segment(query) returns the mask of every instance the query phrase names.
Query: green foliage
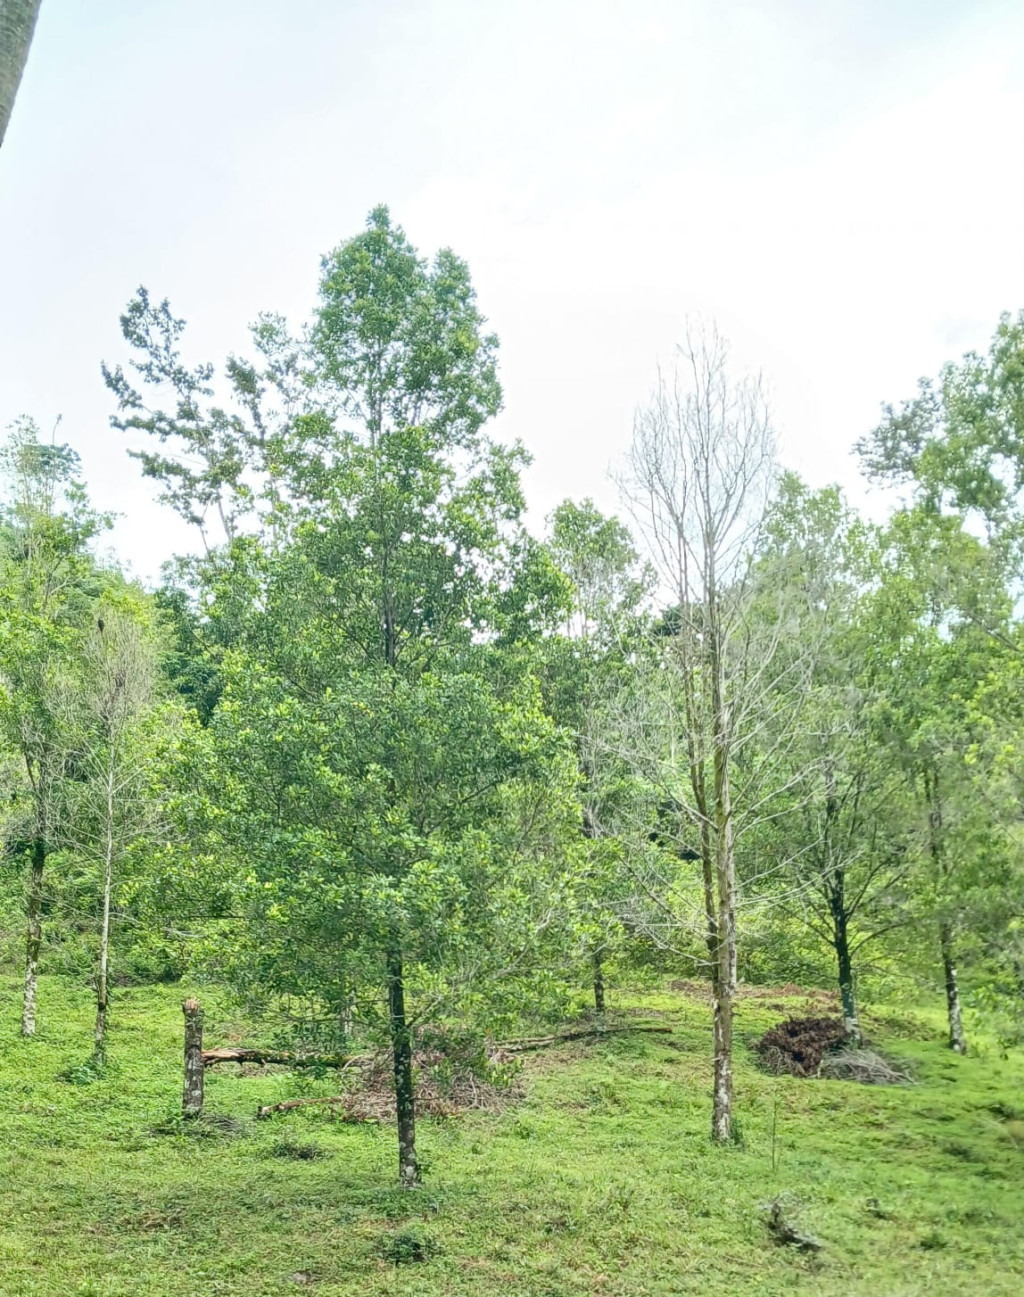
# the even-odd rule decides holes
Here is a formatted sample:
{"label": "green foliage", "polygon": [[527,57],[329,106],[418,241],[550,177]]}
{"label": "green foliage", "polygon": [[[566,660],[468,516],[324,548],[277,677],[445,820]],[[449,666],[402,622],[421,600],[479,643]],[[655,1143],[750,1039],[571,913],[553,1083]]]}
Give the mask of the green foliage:
{"label": "green foliage", "polygon": [[[192,852],[166,855],[163,885],[189,907],[201,897],[209,958],[253,1004],[282,1006],[310,1024],[357,1015],[367,1030],[399,1031],[382,993],[400,977],[417,1021],[459,1014],[499,1021],[515,997],[550,995],[551,950],[572,932],[571,858],[561,854],[575,816],[574,773],[563,736],[544,711],[527,647],[561,604],[558,576],[522,526],[521,451],[488,440],[481,428],[500,405],[493,336],[485,334],[466,266],[446,250],[427,265],[382,208],[372,211],[365,230],[324,258],[318,309],[297,356],[302,392],[285,417],[263,411],[261,395],[291,380],[289,365],[246,387],[245,414],[229,416],[212,404],[212,367],[187,372],[178,359],[181,324],[141,295],[129,309],[125,329],[143,385],[167,381],[179,395],[176,408],[139,415],[143,400],[118,369],[107,376],[125,413],[118,426],[143,430],[189,454],[146,459],[183,515],[201,524],[215,504],[226,519],[227,546],[192,570],[203,617],[179,591],[163,598],[178,639],[172,671],[180,692],[197,702],[203,727],[190,732],[177,769],[176,823]],[[263,320],[253,334],[265,357],[283,355],[284,325]],[[235,387],[254,370],[230,361],[226,371]],[[236,524],[244,511],[258,519],[253,535],[241,536]],[[190,658],[205,644],[209,666],[197,674]]]}

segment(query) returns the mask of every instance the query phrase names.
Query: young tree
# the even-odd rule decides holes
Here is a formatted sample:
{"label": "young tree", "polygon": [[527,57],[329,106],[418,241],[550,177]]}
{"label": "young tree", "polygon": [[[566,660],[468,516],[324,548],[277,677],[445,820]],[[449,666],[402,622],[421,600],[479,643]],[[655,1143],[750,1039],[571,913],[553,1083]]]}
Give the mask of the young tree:
{"label": "young tree", "polygon": [[45,868],[55,838],[70,756],[60,704],[79,668],[83,635],[92,618],[98,579],[87,545],[107,523],[88,506],[83,487],[75,480],[78,458],[67,445],[42,442],[34,424],[26,420],[15,426],[1,456],[8,491],[0,521],[0,731],[8,748],[17,754],[21,777],[10,793],[9,841],[13,839],[28,858],[26,958],[21,1030],[28,1037],[36,1031],[37,977],[42,938]]}
{"label": "young tree", "polygon": [[[876,694],[873,728],[892,768],[902,774],[912,812],[905,831],[918,863],[915,880],[918,907],[938,941],[946,993],[951,1049],[965,1053],[957,952],[974,883],[973,857],[978,837],[976,788],[964,760],[979,732],[977,700],[1000,671],[1000,661],[1006,654],[1008,600],[1002,582],[1002,564],[989,547],[967,532],[957,516],[939,516],[927,507],[897,511],[882,538],[878,581],[865,613],[864,671]],[[965,616],[949,596],[951,580],[972,590],[973,612]]]}
{"label": "young tree", "polygon": [[172,734],[174,715],[169,707],[157,708],[157,655],[147,609],[134,591],[112,589],[97,607],[96,623],[84,639],[80,674],[60,710],[77,778],[66,787],[61,844],[96,867],[100,881],[100,917],[96,980],[97,1007],[94,1032],[94,1058],[100,1065],[105,1061],[113,906],[129,854],[159,827],[162,799],[154,783],[154,755]]}
{"label": "young tree", "polygon": [[801,616],[792,629],[793,652],[812,641],[816,646],[804,708],[804,721],[787,756],[792,771],[789,813],[770,820],[755,855],[773,855],[787,866],[777,879],[768,881],[767,901],[781,883],[780,907],[786,916],[800,910],[812,932],[828,946],[834,959],[847,1034],[859,1040],[855,984],[856,952],[908,919],[902,893],[911,858],[901,837],[904,826],[892,809],[902,805],[903,775],[887,758],[886,743],[874,724],[881,683],[865,678],[864,663],[870,656],[863,641],[875,633],[866,614],[879,556],[871,530],[847,507],[837,487],[812,492],[794,474],[784,474],[767,522],[765,542],[758,560],[762,585],[802,589]]}
{"label": "young tree", "polygon": [[560,635],[546,639],[544,676],[548,708],[556,720],[574,733],[583,805],[582,830],[588,861],[583,877],[590,921],[589,957],[596,1013],[605,1013],[605,966],[622,933],[620,914],[629,887],[621,866],[622,846],[606,831],[615,814],[609,801],[616,787],[607,769],[597,772],[603,716],[610,697],[621,687],[630,670],[629,656],[642,634],[643,606],[653,582],[653,574],[642,566],[630,533],[619,519],[602,515],[589,499],[579,504],[567,499],[549,518],[549,548],[554,562],[569,580],[571,593]]}

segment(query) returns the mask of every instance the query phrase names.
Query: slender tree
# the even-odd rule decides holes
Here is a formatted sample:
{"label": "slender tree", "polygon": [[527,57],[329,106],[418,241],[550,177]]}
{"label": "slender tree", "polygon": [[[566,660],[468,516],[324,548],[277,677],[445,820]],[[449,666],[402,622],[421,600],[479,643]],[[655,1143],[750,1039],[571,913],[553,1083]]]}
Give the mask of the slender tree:
{"label": "slender tree", "polygon": [[894,808],[903,809],[903,774],[886,759],[885,743],[875,723],[882,681],[865,677],[865,638],[876,633],[868,615],[877,549],[872,531],[846,505],[837,487],[813,491],[787,472],[769,514],[764,546],[758,560],[762,586],[803,590],[805,598],[792,602],[791,652],[799,654],[809,641],[816,645],[804,708],[804,722],[787,754],[792,773],[789,811],[768,821],[753,855],[774,857],[787,866],[767,886],[766,899],[777,889],[784,923],[797,909],[834,958],[847,1035],[859,1040],[855,961],[859,950],[909,920],[903,888],[912,859],[902,840],[904,825]]}
{"label": "slender tree", "polygon": [[15,427],[2,454],[7,490],[0,532],[0,723],[7,746],[17,754],[21,777],[10,791],[8,833],[28,858],[26,956],[21,1032],[28,1037],[36,1031],[38,970],[41,947],[46,863],[56,837],[65,783],[69,777],[69,744],[60,703],[79,668],[82,637],[90,620],[99,582],[87,545],[107,521],[89,508],[82,486],[75,480],[78,458],[68,446],[42,442],[32,421],[23,421]]}
{"label": "slender tree", "polygon": [[62,720],[72,753],[76,777],[66,788],[60,843],[96,868],[99,879],[100,917],[95,979],[97,1004],[94,1033],[94,1058],[100,1064],[105,1062],[114,904],[131,852],[142,848],[160,826],[162,796],[154,781],[154,760],[159,749],[166,746],[174,729],[175,714],[170,707],[157,708],[157,671],[156,648],[146,606],[132,590],[111,590],[97,607],[96,622],[84,639],[82,669],[74,691],[64,699]]}
{"label": "slender tree", "polygon": [[595,766],[601,758],[599,738],[608,701],[620,688],[631,670],[629,659],[643,632],[644,605],[653,583],[653,573],[641,563],[629,531],[619,519],[602,515],[589,499],[578,504],[568,499],[550,517],[550,551],[558,567],[569,579],[571,594],[560,634],[545,641],[546,701],[554,718],[574,733],[583,806],[582,829],[587,859],[581,895],[587,896],[590,925],[588,948],[595,1012],[603,1015],[606,1007],[606,966],[622,936],[621,911],[630,887],[621,865],[621,845],[608,830],[615,817],[609,802],[618,790],[606,767],[599,776]]}

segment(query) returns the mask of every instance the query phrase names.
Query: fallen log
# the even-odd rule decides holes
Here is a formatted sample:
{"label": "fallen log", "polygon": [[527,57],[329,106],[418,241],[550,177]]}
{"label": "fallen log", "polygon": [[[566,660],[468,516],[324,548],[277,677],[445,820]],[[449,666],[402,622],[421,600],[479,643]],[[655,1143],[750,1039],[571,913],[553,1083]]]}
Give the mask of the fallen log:
{"label": "fallen log", "polygon": [[[222,1063],[278,1064],[294,1067],[317,1067],[342,1068],[371,1061],[372,1055],[305,1054],[256,1048],[222,1047],[202,1051],[203,1068]],[[512,1052],[523,1052],[581,1039],[594,1038],[627,1033],[645,1033],[672,1034],[672,1027],[660,1025],[629,1025],[620,1027],[590,1028],[546,1036],[499,1042],[498,1048]]]}
{"label": "fallen log", "polygon": [[216,1048],[202,1051],[202,1061],[204,1068],[223,1063],[283,1064],[292,1067],[320,1067],[341,1068],[354,1061],[352,1057],[344,1055],[320,1054],[301,1054],[292,1052],[253,1048]]}
{"label": "fallen log", "polygon": [[637,1025],[619,1027],[593,1028],[540,1037],[500,1042],[499,1048],[512,1052],[524,1052],[581,1039],[596,1038],[618,1034],[641,1033],[672,1034],[672,1027],[657,1025],[647,1026]]}
{"label": "fallen log", "polygon": [[334,1096],[301,1098],[280,1102],[275,1104],[259,1106],[256,1115],[257,1120],[267,1119],[275,1113],[290,1111],[300,1107],[316,1104],[339,1104],[345,1102],[345,1096],[339,1095]]}

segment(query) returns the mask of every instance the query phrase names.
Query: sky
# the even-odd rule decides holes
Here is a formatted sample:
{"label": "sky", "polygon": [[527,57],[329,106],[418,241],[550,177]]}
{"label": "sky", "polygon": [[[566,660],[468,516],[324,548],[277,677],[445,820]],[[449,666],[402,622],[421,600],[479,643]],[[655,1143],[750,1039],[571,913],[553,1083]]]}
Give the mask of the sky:
{"label": "sky", "polygon": [[1024,5],[1015,0],[457,0],[46,0],[0,160],[0,428],[25,413],[78,449],[95,503],[119,514],[112,544],[137,575],[152,581],[169,555],[195,547],[196,539],[156,498],[108,420],[112,409],[99,364],[126,360],[117,316],[140,283],[187,319],[186,357],[218,361],[246,347],[246,325],[266,309],[303,321],[314,303],[320,256],[360,230],[371,207],[384,201],[424,255],[448,245],[468,261],[484,314],[500,337],[505,406],[493,431],[524,442],[535,457],[525,482],[536,525],[567,495],[617,508],[613,470],[628,446],[635,412],[673,358],[689,317],[712,317],[732,342],[736,370],[762,369],[770,387],[782,461],[818,486],[837,480],[863,508],[879,508],[860,479],[852,444],[875,424],[882,404],[912,395],[918,377],[988,341],[1002,312],[1024,307]]}

